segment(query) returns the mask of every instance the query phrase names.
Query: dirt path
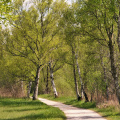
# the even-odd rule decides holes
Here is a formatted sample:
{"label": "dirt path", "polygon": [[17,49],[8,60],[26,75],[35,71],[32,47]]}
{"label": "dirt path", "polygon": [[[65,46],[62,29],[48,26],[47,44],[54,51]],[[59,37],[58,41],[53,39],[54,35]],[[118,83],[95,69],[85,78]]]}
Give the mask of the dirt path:
{"label": "dirt path", "polygon": [[105,119],[95,112],[91,110],[88,110],[79,108],[73,107],[69,105],[61,104],[63,103],[56,102],[49,100],[41,98],[38,98],[40,101],[48,105],[52,105],[51,106],[60,108],[60,110],[62,110],[65,114],[67,118],[67,120],[107,120]]}

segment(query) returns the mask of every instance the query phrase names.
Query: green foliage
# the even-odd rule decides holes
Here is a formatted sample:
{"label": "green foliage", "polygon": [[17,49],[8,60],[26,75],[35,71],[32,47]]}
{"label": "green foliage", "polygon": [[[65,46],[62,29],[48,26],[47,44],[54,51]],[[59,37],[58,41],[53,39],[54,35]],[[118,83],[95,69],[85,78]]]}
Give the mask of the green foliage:
{"label": "green foliage", "polygon": [[[36,74],[37,67],[40,66],[41,67],[40,72],[39,93],[46,93],[46,83],[47,71],[45,67],[51,62],[54,74],[54,78],[55,82],[58,92],[61,96],[69,95],[70,96],[74,96],[74,80],[72,64],[76,62],[75,56],[77,55],[78,59],[78,63],[80,67],[81,77],[82,78],[85,90],[88,95],[92,94],[94,101],[98,92],[105,100],[105,95],[107,92],[107,86],[110,93],[114,93],[114,86],[113,88],[114,81],[111,72],[111,62],[109,46],[109,37],[108,33],[112,33],[112,44],[114,49],[115,65],[117,70],[117,74],[119,77],[119,56],[117,42],[117,18],[119,10],[118,7],[118,1],[114,0],[79,0],[71,5],[68,6],[64,0],[59,1],[47,0],[34,0],[32,5],[28,10],[23,9],[24,0],[14,0],[12,6],[12,17],[8,19],[10,26],[10,30],[4,30],[0,29],[0,69],[0,80],[3,84],[8,82],[12,84],[16,81],[25,80],[25,84],[29,81],[34,81]],[[9,1],[2,1],[1,8],[3,8],[3,12],[8,16],[9,12],[5,13],[4,7],[10,6]],[[79,86],[77,87],[80,89],[79,75],[77,71],[77,66],[75,63],[76,75],[77,81]],[[49,76],[49,87],[52,93],[50,80]]]}
{"label": "green foliage", "polygon": [[3,20],[7,19],[10,15],[10,13],[12,9],[11,4],[11,0],[1,0],[0,3],[0,12],[1,10],[0,15],[0,20],[1,20],[0,24],[1,24]]}

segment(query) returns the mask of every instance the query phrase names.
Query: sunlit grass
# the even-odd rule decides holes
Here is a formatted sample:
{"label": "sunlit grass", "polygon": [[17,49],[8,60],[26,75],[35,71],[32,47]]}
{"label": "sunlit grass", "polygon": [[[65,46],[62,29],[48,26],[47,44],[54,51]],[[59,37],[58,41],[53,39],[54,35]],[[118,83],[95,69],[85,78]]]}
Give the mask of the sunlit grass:
{"label": "sunlit grass", "polygon": [[68,102],[76,99],[74,98],[76,97],[68,97],[70,96],[64,97],[59,97],[55,98],[54,96],[47,94],[42,94],[44,95],[39,95],[39,97],[44,98],[51,100],[58,101],[63,103]]}
{"label": "sunlit grass", "polygon": [[54,108],[50,106],[48,106],[44,104],[39,101],[34,101],[27,99],[17,99],[3,98],[5,99],[1,98],[0,99],[0,120],[65,120],[65,116],[64,113],[57,108]]}
{"label": "sunlit grass", "polygon": [[96,108],[92,109],[99,113],[104,117],[108,118],[108,120],[120,120],[120,110],[119,110],[114,107],[110,106],[106,108]]}

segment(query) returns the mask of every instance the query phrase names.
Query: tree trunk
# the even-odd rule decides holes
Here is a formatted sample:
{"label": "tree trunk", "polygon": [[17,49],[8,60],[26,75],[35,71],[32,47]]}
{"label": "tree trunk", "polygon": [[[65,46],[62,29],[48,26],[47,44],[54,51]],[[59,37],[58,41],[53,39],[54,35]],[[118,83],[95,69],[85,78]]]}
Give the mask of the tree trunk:
{"label": "tree trunk", "polygon": [[59,96],[58,95],[55,85],[53,75],[53,69],[51,67],[51,62],[49,62],[50,74],[51,81],[54,93],[55,98]]}
{"label": "tree trunk", "polygon": [[103,74],[104,81],[102,82],[105,82],[105,88],[106,86],[105,90],[106,88],[106,93],[105,91],[107,102],[109,98],[109,96],[108,92],[109,94],[108,89],[108,84],[107,79],[106,68],[103,62],[103,58],[101,54],[100,53],[101,64],[103,71],[102,75]]}
{"label": "tree trunk", "polygon": [[119,3],[119,10],[118,23],[118,39],[117,40],[119,51],[120,53],[120,1]]}
{"label": "tree trunk", "polygon": [[23,96],[24,94],[23,83],[23,81],[21,81],[21,90]]}
{"label": "tree trunk", "polygon": [[46,93],[48,94],[49,93],[48,80],[49,70],[47,65],[47,73],[46,86]]}
{"label": "tree trunk", "polygon": [[33,82],[29,81],[27,94],[27,97],[30,98],[30,94],[32,83]]}
{"label": "tree trunk", "polygon": [[92,91],[91,93],[91,97],[90,102],[94,101],[93,100],[92,95],[93,97]]}
{"label": "tree trunk", "polygon": [[104,81],[106,85],[105,88],[106,86],[106,98],[108,102],[109,97],[108,84],[106,74],[106,70],[104,66],[103,67],[104,77]]}
{"label": "tree trunk", "polygon": [[78,102],[81,98],[79,94],[78,86],[76,78],[76,74],[75,63],[75,52],[73,48],[73,46],[70,47],[72,47],[72,51],[73,63],[73,71],[74,77],[75,89]]}
{"label": "tree trunk", "polygon": [[107,102],[109,100],[109,96],[108,85],[106,85],[106,96]]}
{"label": "tree trunk", "polygon": [[[118,41],[117,39],[119,51],[120,53],[120,1],[119,4],[119,10],[118,23]],[[115,87],[117,88],[116,93],[119,103],[120,105],[120,87],[118,83],[118,76],[116,81],[115,85],[116,83]]]}
{"label": "tree trunk", "polygon": [[106,85],[105,84],[106,90],[106,98],[108,102],[109,96],[108,92],[109,94],[108,89],[108,84],[106,74],[106,70],[104,66],[103,67],[104,77],[104,81]]}
{"label": "tree trunk", "polygon": [[98,83],[96,81],[96,92],[97,100],[99,103],[99,98],[98,87]]}
{"label": "tree trunk", "polygon": [[46,81],[45,75],[44,72],[44,67],[42,70],[44,82]]}
{"label": "tree trunk", "polygon": [[81,85],[81,97],[79,97],[79,99],[83,99],[83,94],[85,98],[85,102],[89,102],[88,97],[85,91],[84,90],[84,86],[82,80],[80,69],[78,62],[78,60],[77,55],[75,55],[77,67],[80,81]]}
{"label": "tree trunk", "polygon": [[35,86],[33,96],[33,100],[36,100],[38,95],[38,87],[39,83],[40,71],[40,66],[37,67],[35,82]]}
{"label": "tree trunk", "polygon": [[112,35],[110,32],[109,37],[109,45],[108,43],[110,54],[111,66],[111,70],[114,81],[115,87],[115,93],[119,102],[120,105],[120,87],[118,81],[117,71],[116,68],[115,64],[114,51],[114,47],[112,41]]}
{"label": "tree trunk", "polygon": [[89,102],[88,97],[85,91],[83,91],[83,93],[85,97],[85,102]]}
{"label": "tree trunk", "polygon": [[75,64],[73,64],[73,68],[74,78],[75,87],[77,98],[78,101],[81,99],[79,94],[77,81],[76,80],[76,75]]}
{"label": "tree trunk", "polygon": [[80,69],[78,62],[78,58],[77,55],[75,55],[77,67],[78,73],[79,74],[79,78],[81,85],[81,99],[83,99],[83,91],[84,91],[82,79]]}

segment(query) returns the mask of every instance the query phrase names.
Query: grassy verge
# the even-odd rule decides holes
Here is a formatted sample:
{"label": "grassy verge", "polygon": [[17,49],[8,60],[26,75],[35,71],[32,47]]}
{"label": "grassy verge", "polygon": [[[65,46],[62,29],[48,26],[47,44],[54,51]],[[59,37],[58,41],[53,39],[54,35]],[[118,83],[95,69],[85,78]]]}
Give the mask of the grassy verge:
{"label": "grassy verge", "polygon": [[85,103],[84,101],[78,101],[74,98],[70,97],[65,97],[55,98],[49,95],[40,95],[40,97],[46,98],[52,100],[61,102],[65,104],[72,105],[76,107],[82,108],[89,109],[93,110],[97,112],[108,120],[120,120],[120,111],[119,107],[117,107],[110,105],[112,106],[100,107],[101,108],[96,107],[96,103],[94,102],[89,102]]}
{"label": "grassy verge", "polygon": [[65,120],[65,116],[64,113],[57,108],[56,108],[49,106],[48,106],[44,104],[39,101],[33,101],[29,99],[18,99],[4,98],[0,98],[0,120]]}
{"label": "grassy verge", "polygon": [[76,97],[60,97],[56,98],[51,95],[47,94],[42,94],[44,95],[38,95],[38,97],[45,98],[50,100],[57,101],[63,103],[69,102],[76,99],[74,98]]}

